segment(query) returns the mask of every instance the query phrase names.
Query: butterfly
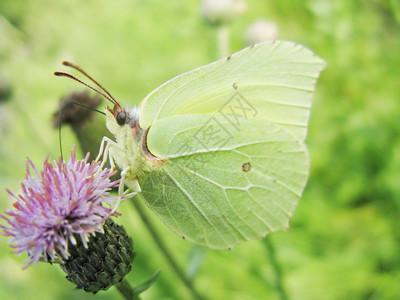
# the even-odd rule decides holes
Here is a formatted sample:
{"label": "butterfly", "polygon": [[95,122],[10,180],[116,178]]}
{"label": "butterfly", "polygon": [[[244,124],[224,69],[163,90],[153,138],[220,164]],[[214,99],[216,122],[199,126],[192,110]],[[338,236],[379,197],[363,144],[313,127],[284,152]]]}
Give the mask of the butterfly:
{"label": "butterfly", "polygon": [[[125,186],[134,193],[140,193],[149,208],[173,231],[186,240],[215,249],[230,249],[241,242],[264,237],[270,232],[287,229],[294,210],[301,196],[309,175],[309,157],[305,143],[312,99],[318,77],[325,65],[323,60],[301,45],[285,41],[276,41],[256,44],[225,58],[182,74],[168,81],[149,94],[138,107],[122,107],[111,94],[80,68],[70,63],[63,63],[79,70],[101,88],[105,93],[99,92],[113,103],[113,107],[105,109],[107,127],[116,139],[103,138],[99,156],[121,170],[120,196],[126,194]],[[73,76],[58,71],[56,75]]]}

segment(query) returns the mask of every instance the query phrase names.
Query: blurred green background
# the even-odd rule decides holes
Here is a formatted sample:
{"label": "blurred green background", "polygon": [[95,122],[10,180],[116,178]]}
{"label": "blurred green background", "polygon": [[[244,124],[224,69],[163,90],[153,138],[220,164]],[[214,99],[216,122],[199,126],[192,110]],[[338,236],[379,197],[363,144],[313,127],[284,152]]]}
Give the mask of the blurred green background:
{"label": "blurred green background", "polygon": [[[279,28],[278,39],[292,40],[307,46],[327,61],[328,65],[317,85],[307,141],[311,154],[311,177],[291,223],[290,231],[274,233],[270,236],[283,272],[284,285],[291,299],[400,299],[400,1],[396,0],[272,0],[268,1],[246,0],[247,10],[229,26],[232,53],[246,46],[243,36],[249,26],[260,18],[272,19]],[[216,29],[205,21],[201,14],[199,1],[167,0],[89,0],[85,1],[17,0],[1,0],[0,8],[0,210],[11,208],[12,200],[4,190],[8,188],[17,192],[24,177],[26,157],[30,157],[39,168],[48,154],[54,160],[59,156],[58,131],[52,127],[52,115],[57,109],[59,99],[71,92],[85,90],[81,85],[51,75],[54,71],[67,70],[59,64],[63,60],[70,60],[84,67],[122,103],[137,104],[153,89],[174,76],[217,59]],[[280,299],[274,286],[275,275],[263,240],[246,242],[231,251],[205,251],[203,263],[193,281],[197,289],[206,299]],[[22,271],[24,256],[11,255],[7,237],[0,237],[0,299],[123,299],[115,288],[93,295],[74,290],[59,267],[40,263]],[[119,220],[134,239],[137,256],[128,279],[134,284],[142,282],[160,268],[161,273],[155,285],[143,295],[143,299],[190,299],[190,294],[168,265],[132,206],[125,203],[120,207],[123,215]],[[187,267],[189,254],[196,248],[179,238],[150,214],[162,236],[183,269]],[[63,130],[63,148],[67,154],[76,140],[71,130],[66,126]]]}

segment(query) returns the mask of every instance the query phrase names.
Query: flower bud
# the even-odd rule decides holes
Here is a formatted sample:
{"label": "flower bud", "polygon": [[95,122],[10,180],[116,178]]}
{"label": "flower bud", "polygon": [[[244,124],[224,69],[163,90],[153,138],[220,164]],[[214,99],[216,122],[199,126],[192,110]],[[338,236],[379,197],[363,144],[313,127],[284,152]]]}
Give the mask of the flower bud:
{"label": "flower bud", "polygon": [[225,23],[231,22],[238,16],[244,13],[247,7],[245,2],[242,0],[202,0],[201,7],[201,11],[204,18],[209,22],[214,25],[219,25]]}
{"label": "flower bud", "polygon": [[70,125],[78,140],[83,153],[91,153],[89,160],[94,160],[96,156],[91,156],[97,153],[100,146],[100,141],[102,136],[106,136],[108,131],[105,125],[103,116],[94,111],[101,102],[101,98],[98,96],[92,96],[86,91],[84,92],[74,92],[63,98],[60,103],[58,111],[53,114],[53,125],[56,129],[61,125],[68,124]]}
{"label": "flower bud", "polygon": [[80,238],[76,237],[77,245],[69,245],[69,249],[70,257],[60,264],[62,268],[67,274],[66,278],[76,284],[76,288],[83,289],[87,292],[97,293],[100,290],[105,290],[115,284],[120,282],[128,274],[132,267],[132,262],[135,256],[131,239],[126,233],[125,229],[109,219],[104,225],[104,233],[98,233],[94,236],[90,237],[86,248],[82,243]]}
{"label": "flower bud", "polygon": [[250,45],[261,42],[271,40],[276,40],[278,36],[278,32],[279,30],[277,25],[275,22],[266,20],[264,19],[260,19],[251,24],[246,31],[244,35],[245,44]]}

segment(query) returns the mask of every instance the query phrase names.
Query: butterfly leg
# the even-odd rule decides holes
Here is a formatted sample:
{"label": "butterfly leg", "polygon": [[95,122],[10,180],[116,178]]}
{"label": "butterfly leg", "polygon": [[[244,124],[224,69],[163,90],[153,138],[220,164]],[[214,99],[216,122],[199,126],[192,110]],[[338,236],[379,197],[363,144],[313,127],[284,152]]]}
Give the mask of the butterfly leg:
{"label": "butterfly leg", "polygon": [[98,157],[97,155],[95,162],[99,161],[101,157],[102,158],[102,162],[99,170],[103,169],[107,161],[109,161],[110,162],[111,170],[115,170],[115,163],[113,158],[112,147],[120,148],[116,142],[107,137],[103,137],[103,138],[100,145],[99,152]]}
{"label": "butterfly leg", "polygon": [[132,198],[139,193],[140,193],[141,190],[138,184],[138,188],[136,191],[128,193],[126,193],[130,190],[128,189],[124,191],[125,183],[125,175],[126,173],[129,169],[129,167],[128,167],[121,171],[121,178],[118,189],[118,197],[114,204],[110,213],[110,215],[113,214],[121,202],[127,199]]}
{"label": "butterfly leg", "polygon": [[[114,147],[119,148],[119,146],[112,140],[107,137],[103,137],[103,138],[100,145],[99,152],[98,156],[96,158],[96,162],[102,159],[102,161],[100,167],[98,171],[99,172],[103,169],[107,161],[109,161],[110,162],[111,170],[115,170],[115,165],[113,157],[113,149]],[[120,192],[123,191],[124,184],[123,180],[124,176],[121,176],[121,180],[119,184],[118,193],[118,197],[114,204],[113,205],[110,214],[111,215],[115,212],[120,203],[128,197],[125,196]]]}
{"label": "butterfly leg", "polygon": [[[119,196],[125,199],[128,198],[132,198],[136,195],[141,192],[141,189],[139,185],[136,180],[135,188],[131,189],[132,188],[129,188],[124,191],[125,181],[126,176],[125,176],[128,171],[129,171],[130,167],[128,167],[121,171],[121,180],[119,186],[118,192]],[[127,192],[131,190],[133,190],[134,191],[129,193]]]}

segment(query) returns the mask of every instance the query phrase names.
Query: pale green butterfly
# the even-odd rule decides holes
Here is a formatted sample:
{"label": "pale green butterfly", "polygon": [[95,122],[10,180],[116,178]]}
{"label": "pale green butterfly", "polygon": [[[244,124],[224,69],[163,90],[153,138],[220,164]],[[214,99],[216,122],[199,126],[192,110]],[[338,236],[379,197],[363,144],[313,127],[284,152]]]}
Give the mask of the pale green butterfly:
{"label": "pale green butterfly", "polygon": [[172,230],[186,240],[216,249],[229,249],[244,241],[262,237],[271,232],[288,228],[290,219],[306,184],[309,173],[309,157],[304,141],[306,136],[312,98],[317,78],[325,65],[324,61],[302,46],[291,42],[277,41],[257,44],[225,58],[175,77],[149,94],[137,108],[123,108],[105,89],[79,68],[68,63],[82,72],[103,89],[115,107],[106,109],[106,125],[117,141],[104,137],[99,156],[118,166],[121,171],[120,196],[126,195],[123,190],[125,185],[136,193],[141,193],[148,207]]}

